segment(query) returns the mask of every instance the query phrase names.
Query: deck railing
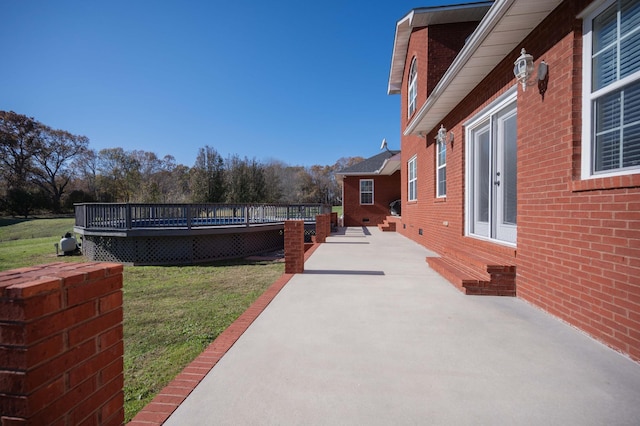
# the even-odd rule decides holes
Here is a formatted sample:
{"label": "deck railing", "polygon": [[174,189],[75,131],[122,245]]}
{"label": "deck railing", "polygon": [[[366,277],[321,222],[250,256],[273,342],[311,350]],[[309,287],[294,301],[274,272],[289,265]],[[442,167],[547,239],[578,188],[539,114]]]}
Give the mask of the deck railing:
{"label": "deck railing", "polygon": [[84,203],[75,205],[75,227],[90,230],[127,230],[147,228],[175,228],[188,229],[221,226],[247,226],[282,222],[293,219],[315,222],[316,215],[331,212],[331,207],[323,204],[292,204],[288,205],[274,204],[144,204],[122,203]]}

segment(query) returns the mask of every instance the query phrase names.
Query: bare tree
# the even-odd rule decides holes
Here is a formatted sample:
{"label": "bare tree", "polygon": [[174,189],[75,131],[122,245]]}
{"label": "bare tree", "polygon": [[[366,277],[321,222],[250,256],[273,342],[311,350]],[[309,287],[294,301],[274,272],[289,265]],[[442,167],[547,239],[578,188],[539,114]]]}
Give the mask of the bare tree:
{"label": "bare tree", "polygon": [[0,164],[2,164],[2,171],[9,188],[27,188],[33,165],[33,157],[41,151],[42,147],[42,140],[43,126],[32,118],[10,111],[0,111]]}
{"label": "bare tree", "polygon": [[74,170],[72,166],[72,161],[84,153],[88,148],[89,139],[84,136],[77,136],[62,130],[54,130],[43,126],[42,137],[42,144],[33,156],[34,162],[32,169],[34,183],[44,191],[51,198],[51,207],[54,212],[61,212],[61,199],[70,181],[74,175]]}
{"label": "bare tree", "polygon": [[133,201],[140,186],[141,179],[139,161],[130,153],[125,151],[121,148],[109,148],[101,150],[98,154],[98,172],[99,170],[98,183],[100,188],[106,201],[127,202]]}

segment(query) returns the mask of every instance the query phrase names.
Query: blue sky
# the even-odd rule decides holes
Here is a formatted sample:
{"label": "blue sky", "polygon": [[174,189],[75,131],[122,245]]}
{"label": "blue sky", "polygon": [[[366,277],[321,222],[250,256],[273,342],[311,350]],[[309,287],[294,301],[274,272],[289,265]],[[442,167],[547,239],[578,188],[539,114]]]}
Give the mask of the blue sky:
{"label": "blue sky", "polygon": [[192,167],[199,148],[210,145],[224,157],[235,154],[261,161],[279,160],[291,165],[331,165],[341,157],[377,155],[383,137],[392,149],[399,149],[399,96],[386,94],[396,22],[416,7],[456,3],[452,1],[427,0],[420,3],[405,0],[369,1],[331,0],[315,2],[284,0],[262,1],[144,1],[140,0],[80,1],[8,1],[0,2],[2,52],[3,64],[0,68],[0,110],[14,110],[50,126],[88,137],[92,149],[115,148],[151,151],[160,156],[173,155],[177,162]]}

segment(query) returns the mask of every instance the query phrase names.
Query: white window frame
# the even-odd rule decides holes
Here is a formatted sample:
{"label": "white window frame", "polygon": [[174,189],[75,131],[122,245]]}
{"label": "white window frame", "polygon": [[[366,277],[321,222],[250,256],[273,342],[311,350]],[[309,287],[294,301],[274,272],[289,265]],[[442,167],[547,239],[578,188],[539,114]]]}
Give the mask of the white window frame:
{"label": "white window frame", "polygon": [[407,106],[408,118],[412,116],[416,109],[417,99],[417,59],[415,56],[412,60],[409,73],[408,84],[407,98],[408,102]]}
{"label": "white window frame", "polygon": [[[446,141],[437,141],[436,144],[436,174],[435,178],[436,186],[436,198],[446,198]],[[440,190],[441,185],[440,173],[441,170],[444,170],[444,189],[442,193]],[[441,152],[443,153],[444,160],[441,164]]]}
{"label": "white window frame", "polygon": [[[360,205],[373,205],[374,203],[374,180],[372,179],[360,179],[359,184],[359,197]],[[363,183],[365,183],[366,182],[370,182],[371,186],[371,187],[370,191],[363,191]],[[370,194],[371,196],[371,202],[363,202],[363,198],[362,197],[366,194]]]}
{"label": "white window frame", "polygon": [[408,162],[408,201],[417,201],[417,156],[413,156]]}
{"label": "white window frame", "polygon": [[[583,91],[582,96],[582,141],[581,176],[583,180],[623,175],[636,174],[640,172],[640,167],[636,167],[595,172],[594,167],[594,157],[595,145],[594,130],[595,112],[593,106],[596,99],[620,89],[629,84],[640,81],[640,70],[605,87],[592,92],[592,53],[593,39],[592,28],[593,20],[611,6],[615,4],[617,0],[596,1],[577,17],[583,18],[583,54],[582,61],[583,65],[582,80]],[[616,42],[620,40],[618,35]]]}

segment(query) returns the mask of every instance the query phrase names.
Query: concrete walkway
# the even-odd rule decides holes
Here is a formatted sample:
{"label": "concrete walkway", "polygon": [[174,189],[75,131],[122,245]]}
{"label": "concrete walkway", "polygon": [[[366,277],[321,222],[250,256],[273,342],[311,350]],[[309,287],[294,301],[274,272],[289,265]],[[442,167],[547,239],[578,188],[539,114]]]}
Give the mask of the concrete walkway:
{"label": "concrete walkway", "polygon": [[464,296],[426,265],[427,250],[396,233],[382,233],[376,228],[348,228],[344,234],[331,236],[305,263],[305,274],[296,274],[171,416],[164,425],[580,425],[640,425],[640,366],[543,312],[516,298]]}

